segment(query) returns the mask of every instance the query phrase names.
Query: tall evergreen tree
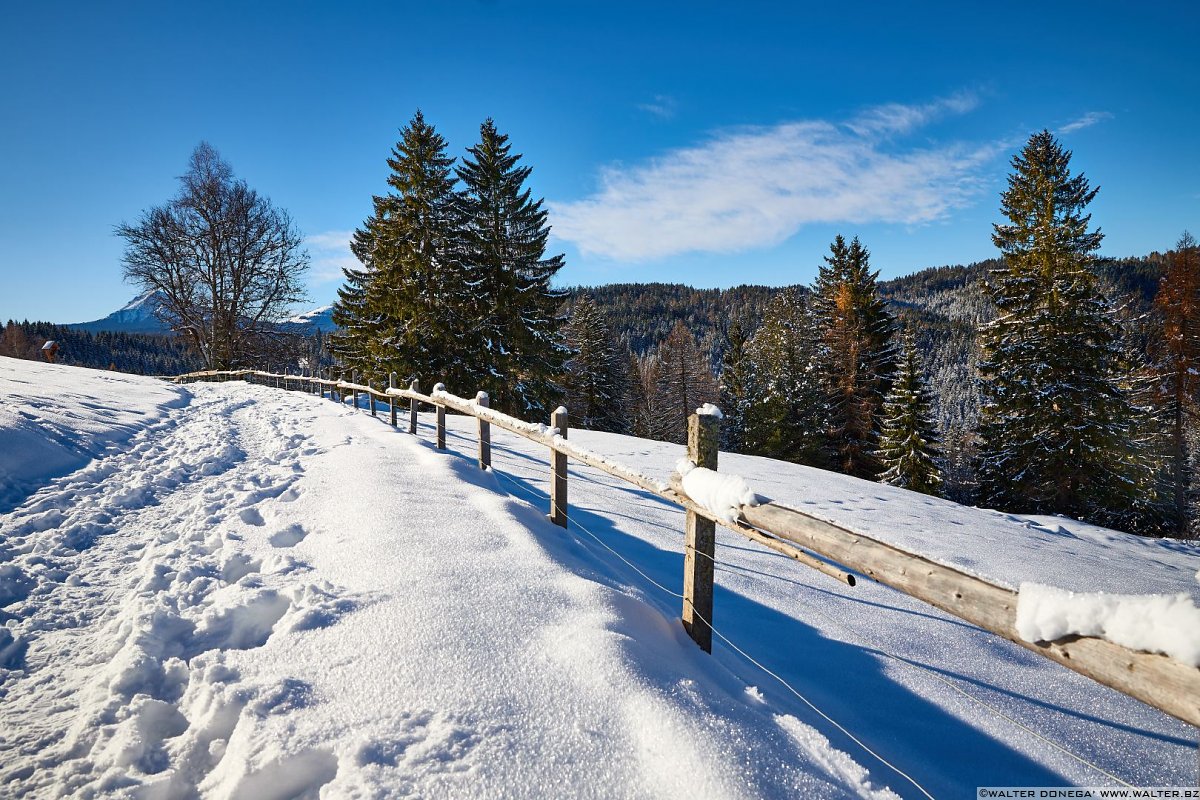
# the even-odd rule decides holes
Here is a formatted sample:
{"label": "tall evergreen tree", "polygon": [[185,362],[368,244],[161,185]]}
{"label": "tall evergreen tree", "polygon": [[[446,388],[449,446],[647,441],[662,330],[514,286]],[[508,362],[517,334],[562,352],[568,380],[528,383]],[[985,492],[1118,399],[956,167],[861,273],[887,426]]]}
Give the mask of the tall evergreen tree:
{"label": "tall evergreen tree", "polygon": [[749,453],[816,466],[824,466],[825,426],[828,414],[827,399],[818,370],[819,337],[814,313],[803,295],[795,289],[786,289],[773,297],[764,310],[764,320],[748,346],[749,374],[753,376],[753,393],[745,413],[745,449]]}
{"label": "tall evergreen tree", "polygon": [[441,380],[453,389],[474,386],[472,356],[478,350],[471,336],[475,308],[463,291],[470,278],[464,259],[462,204],[452,173],[453,158],[446,154],[446,141],[418,111],[403,131],[388,160],[390,193],[374,198],[373,214],[355,234],[354,251],[365,269],[351,271],[335,309],[338,319],[351,323],[343,332],[336,348],[350,367],[358,367],[366,380],[385,382],[389,372],[396,372],[404,379],[418,375],[429,383]]}
{"label": "tall evergreen tree", "polygon": [[663,425],[662,434],[666,441],[682,443],[686,441],[688,418],[698,407],[707,402],[715,403],[718,399],[718,390],[707,361],[691,331],[683,322],[678,321],[658,350],[661,367],[657,389]]}
{"label": "tall evergreen tree", "polygon": [[878,272],[870,269],[869,254],[856,237],[848,244],[839,234],[830,247],[831,253],[820,268],[814,288],[815,307],[823,334],[822,375],[828,397],[828,449],[832,466],[847,474],[873,479],[880,470],[874,452],[879,430],[879,416],[895,365],[896,355],[893,339],[895,323],[877,289]]}
{"label": "tall evergreen tree", "polygon": [[1127,354],[1123,361],[1125,377],[1118,384],[1129,399],[1131,410],[1127,447],[1123,451],[1124,472],[1131,486],[1127,496],[1116,496],[1104,516],[1110,526],[1144,535],[1161,536],[1174,534],[1187,537],[1188,502],[1190,495],[1185,486],[1182,525],[1176,508],[1172,468],[1173,444],[1170,403],[1163,404],[1163,386],[1159,372],[1138,362]]}
{"label": "tall evergreen tree", "polygon": [[939,442],[932,412],[932,401],[924,381],[913,336],[909,335],[904,338],[904,346],[898,370],[883,409],[883,422],[878,451],[878,457],[883,468],[879,476],[881,482],[922,493],[937,496],[942,494],[943,477],[939,464],[941,457],[938,447]]}
{"label": "tall evergreen tree", "polygon": [[491,118],[482,123],[479,143],[471,148],[456,172],[464,187],[465,256],[471,275],[465,287],[476,309],[472,335],[479,344],[477,359],[482,365],[477,374],[495,407],[528,418],[545,416],[562,394],[555,380],[561,373],[568,353],[558,334],[560,323],[556,313],[566,293],[552,289],[549,283],[564,263],[562,255],[544,257],[550,229],[542,200],[534,200],[525,185],[532,168],[518,165],[521,155],[512,153],[507,136],[498,132]]}
{"label": "tall evergreen tree", "polygon": [[572,354],[567,362],[564,380],[572,424],[588,429],[624,433],[626,428],[625,401],[625,372],[626,360],[624,352],[618,353],[603,315],[589,296],[583,293],[573,304],[565,329],[565,341]]}
{"label": "tall evergreen tree", "polygon": [[1119,330],[1090,270],[1103,233],[1091,229],[1086,207],[1097,194],[1083,175],[1071,175],[1070,156],[1047,130],[1034,135],[1013,160],[1007,188],[1000,197],[1007,222],[994,225],[993,241],[1004,255],[1003,265],[992,270],[987,289],[998,313],[983,330],[980,493],[983,502],[1005,510],[1065,514],[1092,521],[1109,522],[1114,506],[1127,505],[1134,488],[1128,474],[1132,408],[1115,380],[1119,359]]}
{"label": "tall evergreen tree", "polygon": [[733,452],[745,452],[747,410],[754,396],[753,377],[748,351],[750,336],[747,320],[742,314],[734,314],[725,329],[724,353],[719,381],[719,406],[725,415],[721,428],[721,448]]}
{"label": "tall evergreen tree", "polygon": [[1186,230],[1178,242],[1174,251],[1168,254],[1166,268],[1154,302],[1162,316],[1163,326],[1157,358],[1161,380],[1160,402],[1165,408],[1169,433],[1166,444],[1172,482],[1174,532],[1182,537],[1188,535],[1190,519],[1190,488],[1192,481],[1191,454],[1188,439],[1189,417],[1195,413],[1197,397],[1200,392],[1200,247]]}
{"label": "tall evergreen tree", "polygon": [[353,234],[350,247],[363,268],[343,267],[345,283],[337,289],[337,297],[331,312],[331,319],[338,328],[330,337],[329,347],[332,354],[345,368],[367,375],[376,375],[380,370],[369,361],[367,342],[376,337],[381,329],[380,318],[369,313],[366,303],[367,287],[376,277],[374,262],[374,229],[379,216],[373,215]]}

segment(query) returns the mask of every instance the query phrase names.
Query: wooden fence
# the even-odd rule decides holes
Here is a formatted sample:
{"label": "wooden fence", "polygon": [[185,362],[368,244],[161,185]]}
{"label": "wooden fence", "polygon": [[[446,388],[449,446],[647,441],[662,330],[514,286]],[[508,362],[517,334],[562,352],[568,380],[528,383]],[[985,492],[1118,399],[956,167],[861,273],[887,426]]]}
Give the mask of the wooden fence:
{"label": "wooden fence", "polygon": [[[370,413],[377,414],[377,400],[387,402],[391,426],[398,426],[396,400],[409,402],[408,431],[416,435],[419,404],[426,404],[436,409],[436,447],[444,450],[447,408],[478,419],[478,462],[481,469],[490,468],[490,428],[492,424],[550,449],[550,519],[565,528],[568,520],[567,459],[587,464],[686,510],[683,626],[702,649],[711,653],[716,524],[720,525],[853,587],[856,573],[921,600],[985,630],[1002,637],[1195,726],[1200,727],[1200,670],[1163,655],[1136,651],[1100,638],[1070,636],[1051,642],[1026,642],[1016,632],[1017,592],[774,502],[742,507],[737,521],[724,521],[686,495],[677,474],[668,485],[568,441],[567,409],[556,409],[548,425],[525,422],[489,408],[486,394],[479,392],[472,401],[449,393],[440,382],[424,395],[416,379],[406,388],[398,388],[394,372],[386,390],[350,381],[249,370],[195,372],[175,378],[176,383],[199,380],[242,380],[317,394],[357,405],[359,393],[368,396]],[[688,457],[698,466],[716,470],[719,416],[693,414],[689,421]]]}

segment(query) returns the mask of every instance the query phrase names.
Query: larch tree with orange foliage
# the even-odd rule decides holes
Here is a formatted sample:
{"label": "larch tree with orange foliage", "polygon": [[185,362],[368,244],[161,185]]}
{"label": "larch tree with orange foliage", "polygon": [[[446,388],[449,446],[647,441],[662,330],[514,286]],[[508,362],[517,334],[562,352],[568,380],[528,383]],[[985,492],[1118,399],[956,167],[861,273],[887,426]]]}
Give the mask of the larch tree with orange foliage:
{"label": "larch tree with orange foliage", "polygon": [[1200,389],[1200,247],[1190,233],[1184,231],[1173,252],[1168,254],[1166,270],[1161,280],[1155,303],[1163,318],[1162,352],[1159,359],[1161,376],[1160,391],[1165,402],[1170,423],[1168,454],[1173,492],[1173,522],[1179,535],[1186,536],[1189,530],[1190,485],[1192,480],[1191,457],[1187,434],[1189,417],[1196,415],[1196,402]]}

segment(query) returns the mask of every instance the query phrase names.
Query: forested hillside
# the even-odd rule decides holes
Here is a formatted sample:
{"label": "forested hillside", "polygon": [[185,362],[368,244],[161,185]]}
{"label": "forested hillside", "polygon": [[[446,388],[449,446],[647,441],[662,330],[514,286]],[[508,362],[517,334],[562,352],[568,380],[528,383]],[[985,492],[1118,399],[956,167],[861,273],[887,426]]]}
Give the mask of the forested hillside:
{"label": "forested hillside", "polygon": [[0,355],[40,361],[42,345],[53,339],[59,346],[56,359],[58,363],[146,375],[175,375],[198,369],[200,362],[183,339],[176,336],[99,331],[94,332],[43,322],[17,322],[10,320],[0,334]]}
{"label": "forested hillside", "polygon": [[[935,400],[939,421],[948,429],[972,425],[976,415],[974,352],[976,331],[993,313],[982,284],[988,270],[1000,264],[996,259],[971,264],[933,267],[877,284],[880,293],[900,319],[910,322]],[[774,287],[747,284],[726,289],[699,289],[681,284],[651,283],[622,283],[597,286],[579,286],[568,289],[571,302],[585,294],[591,297],[603,314],[616,341],[640,357],[655,351],[679,321],[694,334],[715,373],[720,374],[725,352],[725,331],[734,316],[748,320],[752,331],[760,325],[767,302],[785,288],[807,293],[807,286]],[[1164,257],[1156,252],[1148,256],[1103,260],[1097,263],[1097,274],[1135,336],[1141,336],[1145,315],[1153,313],[1153,300],[1163,269]]]}
{"label": "forested hillside", "polygon": [[[204,365],[188,341],[176,335],[83,330],[76,326],[59,325],[45,322],[11,321],[0,332],[0,355],[32,360],[43,360],[41,348],[48,341],[55,341],[59,346],[56,357],[57,363],[145,375],[177,375],[201,369]],[[324,367],[334,363],[326,348],[326,335],[318,330],[307,335],[287,334],[279,337],[277,356],[263,367],[289,365],[291,369]]]}
{"label": "forested hillside", "polygon": [[[970,499],[975,488],[972,463],[976,456],[973,432],[979,419],[978,362],[978,330],[993,318],[994,310],[985,290],[987,272],[1001,265],[999,259],[970,264],[934,267],[878,283],[878,291],[896,317],[912,335],[931,395],[933,414],[944,445],[948,493],[962,500]],[[737,319],[742,327],[738,335],[751,338],[762,324],[769,301],[781,292],[792,291],[800,297],[812,296],[808,286],[771,287],[748,284],[727,289],[698,289],[681,284],[626,283],[570,288],[568,304],[590,296],[606,321],[616,348],[635,356],[628,380],[634,384],[633,394],[645,394],[647,387],[639,387],[638,365],[659,352],[676,325],[682,324],[693,335],[714,376],[720,377],[726,368],[730,321]],[[1153,302],[1165,264],[1164,255],[1155,252],[1149,256],[1098,260],[1094,268],[1101,290],[1118,311],[1134,366],[1148,364],[1152,331],[1159,320]],[[646,430],[642,433],[667,438],[662,431]],[[631,404],[636,415],[637,397]]]}

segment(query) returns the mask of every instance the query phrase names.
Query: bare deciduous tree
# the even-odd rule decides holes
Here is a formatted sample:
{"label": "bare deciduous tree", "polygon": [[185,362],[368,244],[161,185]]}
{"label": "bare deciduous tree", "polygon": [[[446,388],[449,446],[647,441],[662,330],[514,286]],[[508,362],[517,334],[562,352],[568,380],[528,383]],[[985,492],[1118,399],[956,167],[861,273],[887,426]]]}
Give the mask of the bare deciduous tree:
{"label": "bare deciduous tree", "polygon": [[120,223],[115,232],[127,242],[123,259],[126,280],[159,294],[161,320],[193,343],[208,368],[223,369],[251,365],[277,351],[284,336],[277,327],[293,305],[306,299],[301,280],[310,259],[287,213],[234,177],[232,169],[212,146],[203,142],[193,151],[178,195],[166,204],[148,209],[135,225]]}

